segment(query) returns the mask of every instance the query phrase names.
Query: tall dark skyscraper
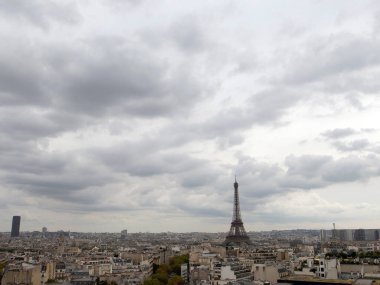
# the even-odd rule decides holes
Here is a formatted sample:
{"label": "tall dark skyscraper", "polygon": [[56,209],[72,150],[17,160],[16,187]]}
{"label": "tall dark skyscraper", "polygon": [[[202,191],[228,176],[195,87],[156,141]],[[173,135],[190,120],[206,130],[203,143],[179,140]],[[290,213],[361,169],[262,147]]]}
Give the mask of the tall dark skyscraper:
{"label": "tall dark skyscraper", "polygon": [[20,228],[21,216],[13,216],[12,222],[11,237],[19,237],[20,233]]}
{"label": "tall dark skyscraper", "polygon": [[238,188],[238,184],[235,177],[234,190],[234,197],[233,216],[231,224],[230,230],[226,238],[224,243],[227,245],[234,245],[232,244],[239,245],[248,245],[251,243],[249,238],[244,228],[244,227],[241,216],[240,209],[239,197]]}

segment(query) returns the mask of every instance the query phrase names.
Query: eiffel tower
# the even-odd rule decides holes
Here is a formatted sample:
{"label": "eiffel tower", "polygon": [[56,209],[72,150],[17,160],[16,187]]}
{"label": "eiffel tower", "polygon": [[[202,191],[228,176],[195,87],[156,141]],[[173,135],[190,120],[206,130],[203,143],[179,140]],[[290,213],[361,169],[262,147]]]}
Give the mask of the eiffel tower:
{"label": "eiffel tower", "polygon": [[233,216],[229,233],[226,237],[224,244],[229,245],[247,245],[251,244],[250,240],[244,228],[243,222],[241,217],[240,208],[238,189],[238,184],[235,176],[234,189],[234,199]]}

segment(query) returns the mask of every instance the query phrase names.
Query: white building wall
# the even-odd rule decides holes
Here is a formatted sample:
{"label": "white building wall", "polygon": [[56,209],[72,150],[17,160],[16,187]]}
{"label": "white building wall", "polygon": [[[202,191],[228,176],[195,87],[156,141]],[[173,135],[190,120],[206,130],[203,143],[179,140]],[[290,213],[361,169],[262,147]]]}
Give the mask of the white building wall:
{"label": "white building wall", "polygon": [[273,284],[278,282],[276,281],[280,278],[277,267],[273,265],[259,264],[254,264],[252,268],[254,270],[252,270],[254,274],[254,280],[257,281],[268,281],[272,283]]}
{"label": "white building wall", "polygon": [[321,278],[330,279],[338,279],[339,274],[338,269],[338,263],[336,259],[327,260],[327,259],[322,258],[320,259],[315,260],[318,261],[316,265],[317,270],[316,272],[316,276]]}
{"label": "white building wall", "polygon": [[231,270],[231,266],[227,265],[228,266],[222,266],[221,269],[221,280],[236,280],[236,277],[233,270]]}

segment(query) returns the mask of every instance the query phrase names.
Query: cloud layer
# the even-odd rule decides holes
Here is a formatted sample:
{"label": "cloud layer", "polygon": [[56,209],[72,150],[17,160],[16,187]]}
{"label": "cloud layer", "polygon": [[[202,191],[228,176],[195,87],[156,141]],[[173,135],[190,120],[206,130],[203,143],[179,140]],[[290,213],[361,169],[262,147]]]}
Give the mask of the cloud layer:
{"label": "cloud layer", "polygon": [[[290,0],[277,16],[278,4],[270,1],[265,3],[217,1],[180,4],[172,2],[159,5],[154,1],[131,1],[53,2],[19,0],[0,3],[0,35],[4,44],[0,46],[0,192],[3,198],[0,206],[2,231],[8,231],[12,215],[22,214],[22,229],[29,230],[42,228],[87,231],[119,231],[124,228],[134,231],[226,231],[230,222],[232,206],[232,185],[235,173],[239,179],[243,218],[248,230],[299,227],[326,227],[335,217],[344,226],[352,226],[348,213],[357,206],[354,200],[341,201],[341,185],[351,188],[345,195],[354,198],[363,190],[370,197],[358,211],[357,227],[369,226],[368,217],[378,212],[379,195],[374,191],[380,171],[377,93],[380,89],[377,79],[380,73],[378,6],[372,2],[363,2],[359,6],[338,1],[332,6],[324,1],[306,1],[302,4],[303,14],[298,13],[299,4]],[[313,219],[319,211],[326,214]]]}

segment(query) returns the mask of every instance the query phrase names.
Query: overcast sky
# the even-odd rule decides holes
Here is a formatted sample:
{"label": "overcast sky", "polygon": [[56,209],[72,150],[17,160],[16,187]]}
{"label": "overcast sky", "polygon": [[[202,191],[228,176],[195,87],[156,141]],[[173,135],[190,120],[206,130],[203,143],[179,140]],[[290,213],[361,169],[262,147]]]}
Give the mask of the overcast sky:
{"label": "overcast sky", "polygon": [[233,184],[235,173],[239,183],[242,217],[247,231],[304,228],[331,228],[334,221],[338,228],[380,228],[380,99],[380,1],[264,0],[229,1],[83,0],[79,1],[13,0],[0,3],[0,231],[10,231],[12,215],[22,215],[21,230],[40,230],[44,225],[50,230],[117,232],[127,228],[129,232],[151,232],[228,231],[232,216]]}

